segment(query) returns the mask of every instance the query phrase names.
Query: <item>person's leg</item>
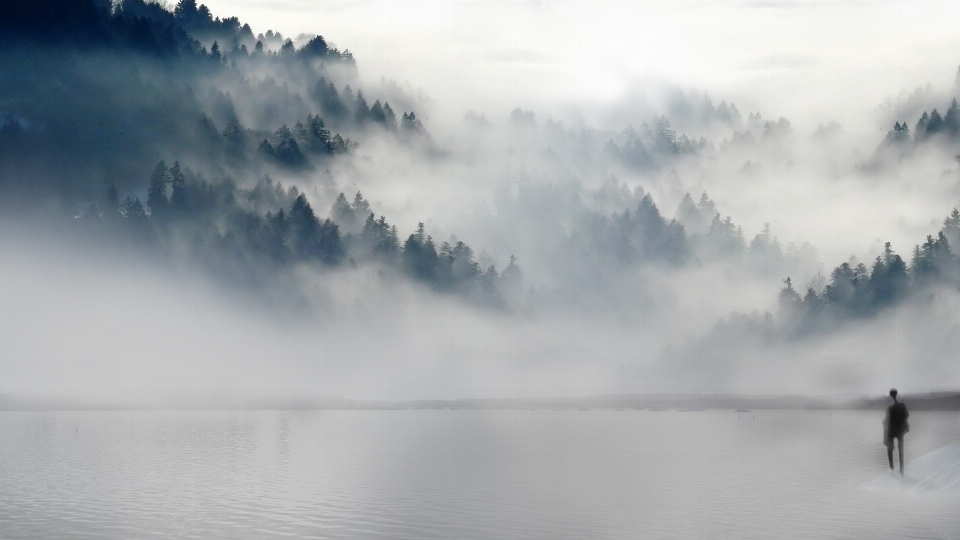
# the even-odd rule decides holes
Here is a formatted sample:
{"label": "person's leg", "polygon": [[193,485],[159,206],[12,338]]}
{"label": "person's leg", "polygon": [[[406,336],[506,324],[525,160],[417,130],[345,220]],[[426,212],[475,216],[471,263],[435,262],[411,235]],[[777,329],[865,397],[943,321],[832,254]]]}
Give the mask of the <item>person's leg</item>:
{"label": "person's leg", "polygon": [[887,453],[889,464],[890,469],[892,470],[894,469],[893,456],[893,440],[891,440],[886,442]]}
{"label": "person's leg", "polygon": [[904,442],[904,438],[902,435],[897,438],[898,442],[899,459],[900,467],[900,472],[902,476],[904,473],[904,450],[903,446]]}

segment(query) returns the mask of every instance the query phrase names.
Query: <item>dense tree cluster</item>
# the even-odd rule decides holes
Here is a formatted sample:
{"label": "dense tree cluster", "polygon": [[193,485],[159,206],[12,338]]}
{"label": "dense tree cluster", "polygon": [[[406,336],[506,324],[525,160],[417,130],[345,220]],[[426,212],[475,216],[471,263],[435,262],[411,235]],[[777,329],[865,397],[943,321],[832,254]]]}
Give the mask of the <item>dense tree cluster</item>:
{"label": "dense tree cluster", "polygon": [[34,0],[30,2],[5,2],[0,8],[0,30],[4,30],[4,47],[23,44],[49,44],[83,46],[89,48],[128,48],[162,56],[204,54],[224,60],[233,55],[249,55],[255,52],[268,53],[270,49],[264,50],[264,42],[275,46],[277,56],[286,58],[317,59],[353,63],[352,55],[347,51],[342,52],[328,45],[321,36],[317,36],[298,50],[294,50],[293,41],[283,40],[281,34],[270,31],[255,38],[249,24],[241,24],[237,17],[222,18],[214,17],[208,7],[193,0],[180,0],[170,12],[160,3],[141,0]]}
{"label": "dense tree cluster", "polygon": [[343,153],[349,153],[356,144],[338,134],[331,135],[330,131],[326,129],[324,121],[318,116],[308,115],[305,123],[298,121],[292,130],[285,125],[277,129],[271,136],[262,139],[257,149],[262,156],[273,162],[291,169],[298,169],[306,167],[309,163],[308,154],[320,157]]}
{"label": "dense tree cluster", "polygon": [[333,156],[350,152],[365,135],[367,126],[380,125],[402,137],[424,128],[412,111],[395,111],[388,103],[375,100],[370,106],[362,90],[353,91],[345,81],[356,75],[352,57],[317,36],[298,47],[274,31],[254,37],[251,28],[234,18],[218,19],[194,0],[180,0],[169,12],[162,4],[133,0],[39,0],[28,2],[5,2],[0,7],[0,60],[6,68],[0,90],[0,189],[9,203],[39,199],[91,200],[109,184],[124,192],[141,192],[150,164],[173,156],[212,175],[256,176],[276,167],[295,170],[310,168]]}
{"label": "dense tree cluster", "polygon": [[608,154],[629,166],[643,170],[659,168],[663,163],[677,156],[698,154],[702,150],[709,147],[710,143],[703,137],[694,141],[685,134],[678,135],[665,116],[654,117],[652,124],[644,123],[640,131],[630,126],[622,132],[619,138],[619,142],[612,140],[608,141],[605,149]]}
{"label": "dense tree cluster", "polygon": [[741,114],[735,104],[723,101],[716,106],[708,95],[692,91],[685,92],[678,87],[669,90],[666,94],[665,110],[680,126],[697,126],[707,128],[716,125],[739,130],[743,121]]}
{"label": "dense tree cluster", "polygon": [[791,279],[787,278],[779,296],[780,310],[794,331],[801,332],[827,329],[839,321],[854,318],[868,317],[929,287],[941,285],[960,287],[960,256],[954,254],[951,246],[960,243],[960,211],[954,209],[936,236],[928,235],[924,243],[915,246],[909,264],[886,243],[884,250],[869,267],[863,263],[855,264],[844,262],[831,272],[829,281],[823,287],[808,285],[802,295],[795,287]]}
{"label": "dense tree cluster", "polygon": [[917,122],[911,136],[911,132],[907,122],[897,121],[884,139],[884,148],[893,145],[903,146],[911,143],[918,144],[930,140],[939,139],[954,141],[960,139],[960,108],[956,99],[953,99],[946,112],[942,115],[936,108],[930,112],[924,111]]}
{"label": "dense tree cluster", "polygon": [[788,268],[808,266],[816,260],[816,254],[809,244],[783,246],[768,224],[748,241],[741,226],[735,224],[730,216],[722,217],[715,204],[706,193],[702,193],[696,202],[688,193],[682,198],[677,210],[677,220],[686,228],[689,238],[689,247],[691,254],[699,260],[743,260],[755,271],[762,275],[774,275]]}
{"label": "dense tree cluster", "polygon": [[[684,196],[672,218],[658,206],[652,195],[639,188],[631,190],[611,179],[585,201],[579,195],[557,186],[522,184],[517,194],[498,202],[497,214],[516,227],[539,234],[528,242],[557,249],[556,258],[574,262],[560,272],[565,275],[597,277],[615,268],[623,269],[651,265],[673,268],[719,262],[735,265],[756,275],[773,277],[801,268],[805,270],[816,265],[816,253],[809,244],[783,246],[768,225],[757,234],[747,239],[742,228],[729,217],[722,217],[715,204],[705,192],[695,201],[688,193]],[[522,208],[515,208],[515,201],[523,202]],[[608,212],[597,208],[617,208]]]}
{"label": "dense tree cluster", "polygon": [[688,241],[683,225],[674,219],[668,221],[663,217],[650,195],[645,194],[634,212],[627,210],[621,213],[614,213],[601,232],[603,245],[620,260],[625,262],[644,261],[662,261],[673,264],[685,263],[689,255]]}
{"label": "dense tree cluster", "polygon": [[[320,107],[324,114],[334,122],[341,122],[350,121],[362,126],[368,123],[377,124],[389,130],[395,130],[397,126],[396,114],[387,101],[382,103],[377,99],[371,107],[367,102],[361,89],[354,97],[352,90],[349,85],[345,86],[342,92],[338,92],[334,83],[321,76],[313,89],[311,96]],[[404,113],[405,118],[408,113]]]}
{"label": "dense tree cluster", "polygon": [[241,189],[229,181],[213,183],[175,162],[171,167],[160,161],[150,176],[146,204],[137,197],[128,196],[120,200],[115,189],[109,189],[99,203],[92,204],[77,217],[82,224],[81,230],[95,239],[113,235],[146,249],[165,251],[187,251],[217,275],[235,283],[259,287],[270,281],[277,270],[296,264],[315,264],[318,269],[339,267],[345,264],[376,264],[393,269],[438,291],[455,292],[498,304],[503,302],[501,289],[519,283],[521,272],[514,256],[501,272],[493,265],[481,269],[472,248],[461,241],[435,243],[422,224],[401,243],[397,228],[387,222],[385,216],[376,217],[368,201],[358,192],[350,203],[341,192],[332,206],[329,217],[319,217],[304,194],[292,187],[286,189],[266,176],[253,189]]}

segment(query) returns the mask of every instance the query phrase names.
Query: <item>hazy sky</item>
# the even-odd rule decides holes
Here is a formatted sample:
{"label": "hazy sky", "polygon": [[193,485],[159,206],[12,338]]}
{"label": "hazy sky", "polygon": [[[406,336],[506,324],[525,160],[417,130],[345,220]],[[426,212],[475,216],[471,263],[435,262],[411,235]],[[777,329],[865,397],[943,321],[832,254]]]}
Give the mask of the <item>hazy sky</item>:
{"label": "hazy sky", "polygon": [[212,0],[207,2],[215,14],[237,15],[261,33],[270,27],[292,37],[300,33],[318,33],[355,54],[364,77],[371,80],[383,75],[425,90],[432,98],[464,108],[500,107],[507,110],[519,105],[537,108],[557,99],[585,106],[622,97],[628,89],[645,82],[662,80],[710,92],[716,99],[732,99],[768,116],[783,115],[800,122],[833,117],[846,120],[851,109],[860,114],[904,89],[941,79],[956,68],[960,39],[954,28],[960,5],[946,1],[581,1],[382,1]]}

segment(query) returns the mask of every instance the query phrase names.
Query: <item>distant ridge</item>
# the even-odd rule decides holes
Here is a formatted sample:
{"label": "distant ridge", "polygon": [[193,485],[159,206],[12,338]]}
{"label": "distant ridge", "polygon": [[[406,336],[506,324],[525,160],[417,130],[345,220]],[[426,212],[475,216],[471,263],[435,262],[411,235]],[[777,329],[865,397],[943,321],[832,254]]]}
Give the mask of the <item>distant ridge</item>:
{"label": "distant ridge", "polygon": [[[883,410],[891,401],[886,397],[869,397],[845,394],[830,396],[715,394],[620,394],[547,398],[526,397],[510,398],[478,398],[451,400],[364,401],[337,398],[299,399],[249,399],[208,396],[179,397],[139,402],[120,402],[98,401],[64,398],[45,398],[21,396],[3,392],[0,396],[0,411],[55,410],[400,410],[404,409],[457,410],[597,410],[680,409],[693,411],[704,410]],[[902,399],[912,411],[960,411],[960,390],[929,393],[902,395]]]}

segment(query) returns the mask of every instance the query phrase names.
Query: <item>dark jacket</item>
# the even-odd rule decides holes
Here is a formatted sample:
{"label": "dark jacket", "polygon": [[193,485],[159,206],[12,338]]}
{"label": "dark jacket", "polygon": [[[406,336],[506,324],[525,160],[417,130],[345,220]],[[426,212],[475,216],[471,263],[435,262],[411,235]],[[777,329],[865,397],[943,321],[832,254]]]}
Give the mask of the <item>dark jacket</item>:
{"label": "dark jacket", "polygon": [[885,429],[885,440],[889,441],[895,438],[901,437],[909,431],[909,426],[908,421],[909,413],[905,404],[901,402],[897,402],[887,408],[886,417],[884,421]]}

